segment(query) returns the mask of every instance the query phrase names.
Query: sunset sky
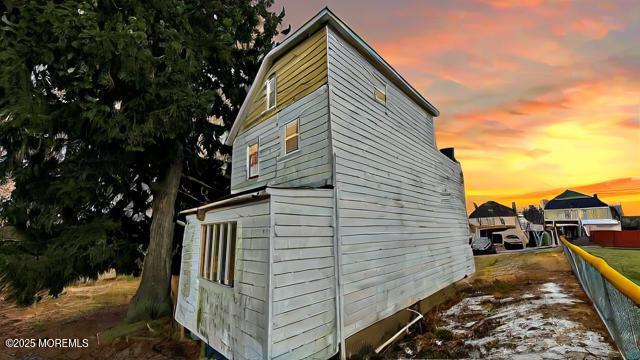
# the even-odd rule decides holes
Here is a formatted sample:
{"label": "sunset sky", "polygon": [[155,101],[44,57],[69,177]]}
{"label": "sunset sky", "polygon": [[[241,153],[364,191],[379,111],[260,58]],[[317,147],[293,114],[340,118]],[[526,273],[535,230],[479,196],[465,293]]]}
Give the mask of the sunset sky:
{"label": "sunset sky", "polygon": [[640,215],[640,3],[636,0],[610,2],[592,1],[487,0],[483,1],[323,1],[277,0],[273,9],[286,9],[284,24],[296,29],[326,5],[346,22],[420,92],[440,110],[441,116],[436,119],[438,147],[455,147],[465,175],[468,208],[490,199],[510,205],[513,200],[520,207],[551,198],[567,188],[591,194],[595,193],[611,204],[622,203],[625,215]]}

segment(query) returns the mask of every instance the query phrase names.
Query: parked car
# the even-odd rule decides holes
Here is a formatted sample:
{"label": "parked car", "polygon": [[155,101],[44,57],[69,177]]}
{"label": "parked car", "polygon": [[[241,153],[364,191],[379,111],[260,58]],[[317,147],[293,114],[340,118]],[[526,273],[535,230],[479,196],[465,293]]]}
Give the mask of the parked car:
{"label": "parked car", "polygon": [[524,235],[517,232],[513,229],[508,229],[503,231],[492,234],[494,242],[501,243],[504,245],[505,250],[522,249],[526,247],[528,240]]}
{"label": "parked car", "polygon": [[487,237],[482,237],[478,236],[473,238],[471,242],[472,251],[474,255],[491,254],[496,254],[497,252],[494,243]]}

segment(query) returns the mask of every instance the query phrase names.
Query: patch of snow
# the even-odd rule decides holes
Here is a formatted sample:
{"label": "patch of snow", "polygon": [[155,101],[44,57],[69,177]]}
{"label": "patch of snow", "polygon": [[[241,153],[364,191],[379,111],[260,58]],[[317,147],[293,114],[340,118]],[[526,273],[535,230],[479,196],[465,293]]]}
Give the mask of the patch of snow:
{"label": "patch of snow", "polygon": [[[478,350],[478,357],[488,357],[500,359],[557,359],[574,358],[577,353],[582,357],[588,356],[605,357],[615,354],[615,350],[598,334],[587,329],[579,323],[558,317],[546,317],[540,310],[548,305],[559,304],[571,305],[583,302],[565,293],[557,283],[549,282],[540,286],[541,298],[537,300],[535,295],[526,292],[518,301],[512,298],[496,299],[490,295],[476,296],[464,299],[442,314],[446,323],[445,327],[454,333],[466,337],[465,344],[470,345]],[[474,329],[488,322],[491,328],[479,338],[474,338]],[[469,315],[477,319],[478,314],[484,314],[483,319],[476,321],[469,321]]]}
{"label": "patch of snow", "polygon": [[405,347],[404,349],[405,353],[409,355],[413,355],[413,351],[408,347]]}
{"label": "patch of snow", "polygon": [[459,303],[455,305],[445,312],[445,315],[449,316],[458,314],[466,310],[470,310],[473,312],[480,312],[484,310],[481,304],[482,304],[495,299],[493,295],[481,295],[483,296],[470,297],[462,299]]}
{"label": "patch of snow", "polygon": [[562,290],[557,283],[545,283],[539,288],[543,293],[541,299],[532,300],[533,303],[539,305],[543,305],[562,304],[569,305],[582,302],[580,300],[573,298],[562,292]]}

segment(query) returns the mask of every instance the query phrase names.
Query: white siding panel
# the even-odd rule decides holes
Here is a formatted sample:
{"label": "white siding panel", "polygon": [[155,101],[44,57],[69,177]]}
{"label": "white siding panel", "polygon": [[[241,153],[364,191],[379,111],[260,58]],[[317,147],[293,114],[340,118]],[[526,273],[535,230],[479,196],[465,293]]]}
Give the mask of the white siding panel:
{"label": "white siding panel", "polygon": [[[284,187],[309,186],[322,186],[332,183],[332,173],[328,134],[328,97],[327,86],[323,85],[319,89],[289,105],[270,119],[257,125],[238,135],[234,141],[232,157],[231,192],[236,193],[267,185]],[[283,140],[284,126],[295,119],[299,119],[299,135],[300,147],[298,151],[285,155],[283,149]],[[247,180],[247,146],[255,141],[259,142],[259,177]]]}
{"label": "white siding panel", "polygon": [[334,205],[333,190],[319,189],[312,190],[298,189],[268,189],[271,196],[271,213],[274,230],[272,261],[272,343],[272,358],[285,359],[328,358],[337,352],[335,281],[335,262],[333,244],[333,227]]}
{"label": "white siding panel", "polygon": [[[270,204],[269,200],[212,210],[207,213],[203,222],[198,221],[195,215],[188,216],[183,243],[181,278],[176,318],[179,322],[222,354],[231,359],[262,359],[267,357],[268,294],[270,219]],[[233,287],[225,286],[200,278],[198,273],[200,258],[200,230],[202,224],[222,222],[237,221],[236,259]]]}
{"label": "white siding panel", "polygon": [[[461,170],[459,165],[442,155],[436,147],[432,118],[389,81],[358,52],[330,30],[329,35],[329,71],[331,138],[336,156],[335,185],[338,191],[340,237],[345,335],[349,336],[382,319],[430,295],[474,271],[473,259],[467,242],[468,228]],[[373,96],[374,86],[386,88],[386,105],[378,103]]]}
{"label": "white siding panel", "polygon": [[186,224],[183,236],[183,241],[181,259],[181,267],[178,294],[178,299],[175,316],[175,320],[187,328],[192,329],[197,328],[196,319],[198,295],[198,272],[200,260],[200,245],[201,229],[195,215],[189,215],[186,219]]}

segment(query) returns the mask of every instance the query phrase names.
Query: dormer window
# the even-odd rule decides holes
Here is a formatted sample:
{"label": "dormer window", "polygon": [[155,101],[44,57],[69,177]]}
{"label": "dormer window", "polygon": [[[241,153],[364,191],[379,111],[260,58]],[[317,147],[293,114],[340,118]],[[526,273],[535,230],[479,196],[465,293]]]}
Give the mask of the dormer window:
{"label": "dormer window", "polygon": [[386,105],[386,89],[382,88],[374,87],[374,98],[380,103],[384,105]]}
{"label": "dormer window", "polygon": [[299,118],[288,123],[285,128],[285,150],[284,148],[285,155],[293,152],[299,149]]}
{"label": "dormer window", "polygon": [[247,172],[248,178],[253,178],[259,176],[259,145],[257,142],[253,144],[250,144],[247,149]]}
{"label": "dormer window", "polygon": [[270,75],[266,82],[266,102],[267,110],[274,108],[276,105],[276,77],[275,73],[271,75]]}

